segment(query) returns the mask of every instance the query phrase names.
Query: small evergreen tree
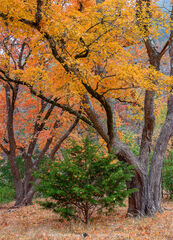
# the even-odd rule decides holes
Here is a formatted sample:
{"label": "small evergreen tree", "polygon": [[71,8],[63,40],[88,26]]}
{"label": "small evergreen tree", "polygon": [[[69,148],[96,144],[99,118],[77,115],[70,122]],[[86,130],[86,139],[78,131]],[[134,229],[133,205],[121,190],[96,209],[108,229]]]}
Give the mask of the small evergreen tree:
{"label": "small evergreen tree", "polygon": [[81,145],[73,141],[71,147],[64,152],[64,161],[47,162],[45,166],[40,170],[39,176],[41,183],[37,188],[47,200],[39,203],[46,208],[52,208],[55,212],[60,213],[61,217],[65,218],[69,221],[71,218],[80,219],[85,223],[88,224],[94,211],[99,211],[100,213],[103,209],[108,211],[112,210],[115,205],[123,205],[125,198],[136,190],[127,190],[125,182],[130,180],[133,175],[131,167],[124,163],[113,163],[113,156],[111,155],[105,156],[100,146],[96,144],[88,137],[83,140]]}

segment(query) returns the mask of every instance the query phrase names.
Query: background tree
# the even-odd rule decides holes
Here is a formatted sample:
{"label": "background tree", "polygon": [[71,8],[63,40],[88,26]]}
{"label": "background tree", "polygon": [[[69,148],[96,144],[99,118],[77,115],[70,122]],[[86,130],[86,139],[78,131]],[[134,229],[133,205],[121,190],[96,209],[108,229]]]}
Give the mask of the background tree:
{"label": "background tree", "polygon": [[[42,161],[46,153],[50,154],[50,158],[54,159],[56,153],[59,149],[61,145],[78,123],[78,119],[76,119],[69,129],[65,130],[65,126],[62,121],[63,116],[62,112],[54,109],[55,105],[50,105],[42,100],[32,97],[30,93],[24,86],[20,86],[16,83],[4,82],[3,76],[0,83],[1,85],[1,99],[4,101],[1,107],[1,137],[0,148],[8,159],[13,176],[16,193],[16,206],[31,204],[33,196],[35,192],[34,187],[31,181],[34,181],[32,174],[33,171],[38,169],[41,161]],[[8,71],[8,76],[10,77],[12,73],[10,73],[10,68],[17,70],[24,69],[27,60],[31,52],[28,43],[25,41],[21,42],[14,38],[5,36],[2,40],[2,48],[5,54],[9,57],[9,61],[5,66]],[[19,166],[18,161],[20,155],[22,156],[21,160],[24,166],[21,170]],[[57,128],[59,132],[63,124],[64,130],[59,134],[57,134]],[[28,53],[25,52],[26,45],[28,48]],[[24,168],[25,173],[22,172]]]}

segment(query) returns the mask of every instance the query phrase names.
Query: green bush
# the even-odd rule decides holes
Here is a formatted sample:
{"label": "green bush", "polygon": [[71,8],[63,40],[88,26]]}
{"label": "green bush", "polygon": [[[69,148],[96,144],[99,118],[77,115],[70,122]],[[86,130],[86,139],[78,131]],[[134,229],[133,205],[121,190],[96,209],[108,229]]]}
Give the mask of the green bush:
{"label": "green bush", "polygon": [[135,189],[131,190],[126,190],[126,181],[129,181],[133,175],[133,168],[124,163],[112,163],[113,159],[113,155],[105,156],[100,147],[87,137],[83,141],[81,145],[80,145],[73,141],[71,148],[66,150],[64,153],[64,161],[53,162],[49,161],[42,167],[40,173],[35,175],[40,178],[42,183],[36,189],[44,194],[42,195],[48,199],[46,201],[38,202],[44,207],[53,209],[55,212],[60,213],[61,217],[69,220],[73,218],[76,219],[81,219],[84,223],[88,224],[94,211],[101,213],[104,208],[104,212],[111,211],[117,205],[124,205],[123,202],[128,195],[135,191]]}
{"label": "green bush", "polygon": [[15,198],[15,193],[13,181],[11,172],[10,167],[8,161],[4,160],[5,159],[0,159],[0,202],[1,204],[6,203],[7,203],[14,200]]}
{"label": "green bush", "polygon": [[[4,187],[7,186],[11,188],[14,188],[13,178],[10,165],[8,160],[0,159],[0,187]],[[16,160],[18,168],[19,168],[20,173],[23,179],[24,175],[24,160],[20,155]]]}
{"label": "green bush", "polygon": [[0,189],[0,203],[7,203],[14,200],[15,196],[15,192],[13,188],[6,186],[2,187]]}
{"label": "green bush", "polygon": [[163,190],[165,190],[169,195],[171,200],[172,198],[173,200],[173,149],[172,152],[171,150],[167,159],[165,159],[163,168],[162,177],[162,186]]}
{"label": "green bush", "polygon": [[[8,161],[4,159],[0,159],[0,203],[7,203],[14,200],[15,198],[15,190],[14,186],[13,179],[9,162]],[[21,158],[23,157],[18,157],[17,160],[17,164],[20,170],[20,172],[23,178],[24,166],[24,160]]]}
{"label": "green bush", "polygon": [[[4,159],[0,159],[0,202],[4,203],[7,202],[15,200],[15,190],[13,178],[10,165],[8,160]],[[21,157],[23,156],[18,156],[16,159],[16,161],[18,168],[20,172],[21,178],[24,179],[25,169],[25,160]],[[40,164],[41,166],[47,158],[45,155],[42,160]],[[36,192],[35,197],[40,197],[40,196],[39,192],[38,195]],[[36,158],[38,156],[33,156],[33,158]]]}

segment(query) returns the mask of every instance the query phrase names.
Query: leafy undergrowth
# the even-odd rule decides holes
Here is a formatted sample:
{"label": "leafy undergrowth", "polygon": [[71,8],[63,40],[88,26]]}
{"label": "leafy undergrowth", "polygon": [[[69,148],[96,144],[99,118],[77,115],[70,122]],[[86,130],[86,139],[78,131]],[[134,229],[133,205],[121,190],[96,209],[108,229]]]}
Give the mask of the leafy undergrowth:
{"label": "leafy undergrowth", "polygon": [[164,212],[161,214],[157,214],[156,217],[148,218],[150,217],[142,218],[125,218],[126,212],[126,208],[118,208],[109,216],[104,216],[95,218],[90,226],[85,226],[84,224],[72,222],[59,222],[57,214],[53,213],[49,210],[42,210],[39,205],[35,204],[31,206],[25,207],[18,209],[8,210],[12,203],[4,205],[0,207],[0,240],[72,240],[83,239],[82,233],[87,233],[88,235],[85,239],[100,240],[116,240],[137,239],[148,240],[152,239],[161,240],[171,240],[173,235],[173,202],[169,201],[165,201],[163,204]]}

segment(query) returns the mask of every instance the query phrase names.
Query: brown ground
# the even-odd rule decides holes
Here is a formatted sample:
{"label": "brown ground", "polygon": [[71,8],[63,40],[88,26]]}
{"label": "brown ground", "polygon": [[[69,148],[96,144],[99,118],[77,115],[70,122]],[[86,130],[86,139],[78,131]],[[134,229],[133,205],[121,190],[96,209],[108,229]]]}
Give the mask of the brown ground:
{"label": "brown ground", "polygon": [[163,204],[164,212],[155,217],[139,218],[125,218],[126,208],[117,208],[114,214],[110,216],[97,217],[90,226],[86,227],[83,223],[66,222],[60,223],[58,220],[58,215],[48,210],[42,210],[39,205],[35,204],[31,206],[25,207],[15,210],[8,211],[8,209],[13,203],[1,206],[0,211],[0,240],[68,240],[83,239],[82,234],[85,231],[88,235],[85,239],[100,240],[125,240],[129,239],[134,240],[173,240],[173,201],[165,201]]}

